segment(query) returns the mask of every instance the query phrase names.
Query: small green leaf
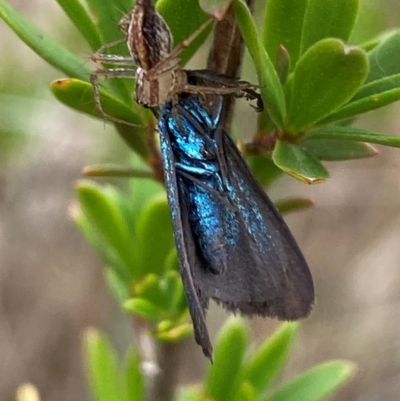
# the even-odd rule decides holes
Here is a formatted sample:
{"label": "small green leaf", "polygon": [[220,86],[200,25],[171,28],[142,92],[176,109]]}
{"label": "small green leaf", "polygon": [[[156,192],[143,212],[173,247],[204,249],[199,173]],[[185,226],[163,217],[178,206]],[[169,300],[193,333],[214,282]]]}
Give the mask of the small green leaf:
{"label": "small green leaf", "polygon": [[277,167],[275,163],[271,159],[271,158],[264,155],[259,155],[255,156],[250,156],[247,160],[250,166],[253,173],[257,180],[263,187],[268,186],[279,177],[282,175],[282,170]]}
{"label": "small green leaf", "polygon": [[314,367],[298,376],[294,379],[286,383],[272,395],[266,398],[266,401],[297,401],[302,400],[313,401],[317,401],[321,400],[330,394],[345,382],[351,375],[354,371],[354,365],[346,361],[331,361]]}
{"label": "small green leaf", "polygon": [[0,16],[20,38],[24,42],[36,53],[55,68],[71,77],[78,78],[84,80],[88,79],[91,71],[85,65],[84,60],[78,57],[61,45],[49,35],[41,30],[28,19],[21,15],[4,0],[0,0]]}
{"label": "small green leaf", "polygon": [[192,323],[185,323],[170,327],[170,328],[166,329],[165,325],[162,324],[165,322],[161,322],[155,334],[155,336],[158,340],[166,342],[176,342],[181,341],[189,336],[193,334],[193,327]]}
{"label": "small green leaf", "polygon": [[166,197],[162,196],[148,203],[139,217],[136,226],[137,232],[138,266],[139,269],[148,273],[153,273],[161,275],[166,269],[165,261],[173,245],[173,240],[170,213]]}
{"label": "small green leaf", "polygon": [[279,48],[281,45],[289,52],[291,65],[293,69],[300,55],[300,44],[303,26],[304,17],[306,10],[307,0],[268,0],[265,10],[265,21],[263,35],[263,43],[268,53],[272,63],[276,65]]}
{"label": "small green leaf", "polygon": [[400,72],[399,74],[393,75],[380,79],[374,81],[362,86],[361,88],[350,101],[349,105],[354,102],[367,98],[374,99],[377,95],[384,94],[394,89],[400,89]]}
{"label": "small green leaf", "polygon": [[[118,29],[118,23],[124,15],[125,12],[130,12],[132,7],[132,2],[129,0],[117,0],[119,2],[99,0],[85,0],[96,19],[98,30],[100,31],[103,44],[112,42],[122,38],[122,33]],[[127,49],[125,45],[123,49]]]}
{"label": "small green leaf", "polygon": [[[164,277],[163,287],[165,288],[165,295],[166,301],[165,305],[168,309],[169,312],[173,315],[180,315],[183,311],[181,307],[182,299],[185,298],[182,282],[180,275],[177,271],[173,270],[168,270]],[[171,251],[168,257],[168,263],[171,253]]]}
{"label": "small green leaf", "polygon": [[150,178],[150,179],[154,177],[153,173],[149,170],[130,168],[125,167],[114,164],[100,164],[98,165],[93,165],[84,167],[83,174],[88,177],[115,177],[143,178]]}
{"label": "small green leaf", "polygon": [[112,292],[112,293],[117,301],[122,304],[124,302],[130,297],[130,290],[131,292],[130,285],[131,283],[121,279],[120,275],[116,274],[117,269],[115,268],[106,267],[104,275],[105,276],[105,280]]}
{"label": "small green leaf", "polygon": [[77,186],[78,197],[83,211],[92,225],[94,226],[110,248],[114,252],[120,257],[124,264],[124,274],[128,276],[133,275],[137,275],[133,268],[136,264],[136,260],[132,252],[132,244],[135,244],[135,239],[131,237],[127,224],[122,217],[117,205],[113,200],[102,188],[95,184],[81,181]]}
{"label": "small green leaf", "polygon": [[[145,137],[149,128],[144,126],[143,111],[141,107],[137,105],[134,107],[129,107],[107,92],[100,90],[100,101],[103,109],[106,114],[119,120],[126,121],[127,123],[137,125],[136,127],[121,123],[116,123],[115,125],[118,132],[129,146],[144,159],[149,153]],[[54,96],[62,103],[69,107],[81,112],[95,117],[105,119],[100,113],[95,103],[93,88],[91,84],[80,80],[67,78],[69,79],[59,79],[54,81],[50,84],[50,88]]]}
{"label": "small green leaf", "polygon": [[73,204],[69,210],[69,214],[73,221],[89,242],[96,250],[105,262],[107,264],[113,266],[116,270],[120,272],[125,272],[124,264],[116,254],[113,250],[111,250],[106,241],[91,223],[88,217],[77,204]]}
{"label": "small green leaf", "polygon": [[382,107],[395,101],[400,100],[400,73],[397,74],[374,80],[362,86],[360,89],[349,102],[348,104],[344,106],[336,112],[324,119],[323,122],[331,122],[350,117]]}
{"label": "small green leaf", "polygon": [[[118,0],[117,4],[112,1],[96,0],[86,0],[94,16],[96,17],[97,27],[101,35],[102,44],[109,44],[122,39],[122,43],[116,46],[109,47],[107,52],[110,54],[125,55],[129,54],[125,39],[122,33],[118,28],[118,23],[123,16],[125,10],[129,13],[131,6],[131,0]],[[132,89],[131,84],[128,80],[116,79],[111,79],[108,84],[114,91],[117,94],[129,105],[132,103]]]}
{"label": "small green leaf", "polygon": [[251,383],[255,390],[257,395],[262,394],[272,381],[281,371],[288,357],[298,328],[298,323],[283,323],[280,328],[258,348],[243,366],[242,380]]}
{"label": "small green leaf", "polygon": [[90,329],[85,332],[84,342],[85,360],[88,379],[91,391],[94,397],[98,401],[114,401],[118,399],[122,399],[123,395],[121,389],[121,379],[118,374],[116,357],[108,341],[99,332],[94,329]]}
{"label": "small green leaf", "polygon": [[352,127],[330,125],[328,126],[322,127],[319,129],[311,132],[303,139],[333,139],[351,141],[355,141],[379,144],[380,145],[393,147],[400,148],[400,137],[389,136],[378,133]]}
{"label": "small green leaf", "polygon": [[238,391],[236,395],[236,401],[256,401],[257,399],[257,393],[252,385],[248,382],[242,382]]}
{"label": "small green leaf", "polygon": [[[325,124],[334,122],[344,120],[369,111],[383,107],[396,101],[400,100],[400,88],[396,88],[385,92],[365,97],[359,100],[353,101],[347,104],[341,108],[337,111],[331,114],[320,122],[321,124]],[[380,84],[381,81],[375,81]]]}
{"label": "small green leaf", "polygon": [[346,46],[340,41],[336,39],[325,39],[313,45],[300,59],[296,66],[291,84],[290,101],[287,122],[288,131],[294,133],[304,130],[330,114],[352,98],[364,81],[368,70],[368,65],[365,53],[359,48]]}
{"label": "small green leaf", "polygon": [[219,334],[215,347],[214,355],[215,359],[215,363],[209,366],[206,376],[205,383],[205,388],[208,395],[215,401],[231,401],[238,389],[240,383],[238,379],[243,359],[247,344],[247,334],[243,320],[236,318],[230,318],[224,325]]}
{"label": "small green leaf", "polygon": [[276,165],[288,174],[305,183],[312,184],[322,183],[329,175],[328,171],[325,168],[317,159],[304,149],[296,145],[281,141],[277,141],[273,154],[273,160]]}
{"label": "small green leaf", "polygon": [[[157,9],[166,21],[171,31],[174,41],[174,45],[175,47],[179,45],[204,24],[209,18],[200,7],[198,0],[159,0],[157,3]],[[183,51],[180,56],[181,60],[181,65],[185,65],[206,39],[211,31],[211,26],[208,26],[191,44],[188,48]]]}
{"label": "small green leaf", "polygon": [[265,102],[266,108],[272,120],[277,127],[282,128],[283,122],[286,115],[286,109],[284,93],[279,77],[260,39],[250,12],[246,4],[241,0],[234,0],[232,4],[239,27],[250,54],[254,62],[260,85],[260,91]]}
{"label": "small green leaf", "polygon": [[200,386],[192,386],[188,387],[183,387],[179,389],[178,390],[178,394],[174,400],[175,401],[210,401],[203,393],[201,388],[198,387]]}
{"label": "small green leaf", "polygon": [[309,0],[304,20],[303,32],[302,33],[301,53],[303,53],[316,42],[326,38],[336,38],[341,39],[346,42],[348,39],[355,23],[359,6],[359,0]]}
{"label": "small green leaf", "polygon": [[328,161],[340,161],[365,158],[375,156],[379,153],[373,146],[362,142],[346,141],[326,138],[328,139],[324,139],[306,140],[301,142],[300,146],[305,149],[318,159]]}
{"label": "small green leaf", "polygon": [[315,204],[312,200],[305,198],[291,198],[289,199],[283,200],[276,202],[275,201],[275,205],[278,210],[281,214],[286,214],[310,208]]}
{"label": "small green leaf", "polygon": [[[142,279],[136,282],[134,286],[134,293],[136,297],[145,299],[162,309],[166,309],[166,302],[168,302],[161,287],[161,277],[155,274],[150,273],[145,275]],[[143,274],[147,273],[146,269]]]}
{"label": "small green leaf", "polygon": [[[163,194],[165,197],[165,189],[162,184],[153,180],[141,179],[132,179],[127,183],[128,187],[127,195],[124,198],[124,212],[125,218],[133,222],[137,221],[143,210],[147,205],[151,201]],[[135,157],[134,167],[138,166],[140,169],[143,165],[143,161]],[[136,233],[136,226],[131,225],[131,229]]]}
{"label": "small green leaf", "polygon": [[366,81],[368,83],[390,76],[400,74],[400,30],[397,30],[389,36],[384,39],[381,43],[368,53],[368,57],[370,65],[369,74]]}
{"label": "small green leaf", "polygon": [[[55,97],[61,102],[70,107],[76,110],[95,117],[103,119],[105,118],[100,112],[95,103],[93,87],[90,83],[81,80],[68,78],[63,78],[51,82],[50,88]],[[134,108],[129,107],[108,92],[100,89],[100,103],[105,113],[110,116],[131,124],[136,124],[140,126],[144,123],[141,118],[142,110],[137,104]]]}
{"label": "small green leaf", "polygon": [[145,401],[145,387],[144,376],[141,367],[141,362],[139,353],[135,350],[131,350],[128,354],[126,363],[125,374],[127,390],[127,395],[126,400],[131,401]]}
{"label": "small green leaf", "polygon": [[[368,53],[372,51],[372,50],[380,44],[385,41],[395,33],[399,31],[396,29],[389,29],[380,33],[375,37],[359,45]],[[358,44],[357,40],[353,42]],[[371,59],[370,62],[371,64]],[[367,81],[368,83],[368,78]]]}
{"label": "small green leaf", "polygon": [[93,21],[89,15],[85,8],[79,0],[57,0],[57,2],[64,11],[68,16],[77,29],[82,35],[88,43],[93,52],[99,49],[102,45],[102,41],[100,33]]}
{"label": "small green leaf", "polygon": [[276,63],[276,70],[278,74],[281,83],[283,86],[286,82],[288,78],[290,66],[290,56],[287,50],[282,46],[280,46],[278,50],[278,55]]}
{"label": "small green leaf", "polygon": [[155,305],[151,302],[145,299],[141,298],[132,298],[123,303],[123,308],[128,312],[134,315],[150,321],[157,322],[160,320],[163,314],[163,310]]}

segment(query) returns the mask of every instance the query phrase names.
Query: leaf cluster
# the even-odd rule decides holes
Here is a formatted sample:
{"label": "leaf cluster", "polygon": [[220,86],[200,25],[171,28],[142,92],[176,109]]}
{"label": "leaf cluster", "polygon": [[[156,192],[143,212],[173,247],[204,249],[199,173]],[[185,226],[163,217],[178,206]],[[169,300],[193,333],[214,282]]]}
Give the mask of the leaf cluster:
{"label": "leaf cluster", "polygon": [[[174,399],[178,401],[204,401],[208,400],[221,401],[294,401],[302,399],[309,401],[317,401],[323,399],[350,377],[354,370],[353,365],[345,361],[331,361],[315,366],[278,386],[274,385],[275,380],[287,361],[298,327],[297,323],[285,323],[269,338],[254,351],[249,352],[248,335],[244,321],[236,318],[230,318],[220,332],[215,347],[215,363],[208,367],[202,384],[182,388]],[[85,351],[89,381],[92,393],[97,401],[113,401],[118,400],[141,401],[145,399],[144,378],[137,353],[129,351],[125,363],[118,363],[115,353],[106,338],[98,332],[90,330],[85,335]]]}

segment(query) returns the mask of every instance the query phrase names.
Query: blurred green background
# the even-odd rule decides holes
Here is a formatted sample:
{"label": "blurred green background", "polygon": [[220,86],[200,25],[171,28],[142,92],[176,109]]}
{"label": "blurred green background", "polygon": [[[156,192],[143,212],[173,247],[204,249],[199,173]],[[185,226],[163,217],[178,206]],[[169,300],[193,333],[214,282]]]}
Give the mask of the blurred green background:
{"label": "blurred green background", "polygon": [[[37,385],[44,400],[88,400],[82,366],[80,344],[82,331],[90,325],[105,329],[119,349],[123,350],[132,338],[129,318],[120,312],[103,280],[101,262],[86,243],[69,218],[74,209],[74,182],[80,178],[83,165],[103,162],[128,162],[130,156],[126,147],[108,124],[86,118],[57,103],[48,90],[49,81],[63,77],[27,48],[4,23],[0,22],[0,209],[0,400],[12,400],[17,386],[27,380]],[[334,400],[353,401],[398,400],[400,392],[400,324],[397,311],[400,300],[400,249],[398,245],[400,233],[400,153],[397,149],[379,147],[380,157],[338,164],[326,163],[332,175],[326,184],[308,187],[286,176],[271,188],[270,194],[273,199],[302,195],[313,199],[316,204],[311,210],[288,216],[287,220],[307,258],[315,279],[317,303],[311,317],[303,323],[300,340],[286,372],[287,377],[325,359],[344,358],[356,362],[359,368],[355,379],[334,396]],[[54,0],[9,0],[13,6],[90,64],[90,52]],[[400,3],[393,0],[365,0],[353,42],[363,41],[386,29],[400,26]],[[377,112],[370,113],[357,122],[357,126],[397,136],[400,126],[399,105],[395,104]],[[180,373],[181,383],[197,381],[207,362],[199,349],[191,340],[186,347]],[[253,319],[251,324],[256,342],[261,342],[279,323],[271,320]],[[213,307],[209,317],[212,334],[220,327],[224,311]],[[255,118],[252,110],[245,106],[239,128]],[[107,180],[117,185],[127,185],[124,180]]]}

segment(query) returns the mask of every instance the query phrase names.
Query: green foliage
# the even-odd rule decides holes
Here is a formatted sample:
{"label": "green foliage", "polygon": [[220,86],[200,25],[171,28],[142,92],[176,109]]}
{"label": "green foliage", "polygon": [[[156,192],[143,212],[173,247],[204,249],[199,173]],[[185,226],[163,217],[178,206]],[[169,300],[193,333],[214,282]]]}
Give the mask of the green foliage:
{"label": "green foliage", "polygon": [[[280,141],[289,142],[299,150],[285,153],[285,163],[278,154],[272,158],[284,171],[305,182],[320,182],[327,174],[314,177],[309,172],[315,170],[315,159],[334,160],[369,157],[377,153],[370,148],[357,146],[353,142],[366,142],[368,137],[357,130],[341,130],[340,143],[334,129],[341,121],[383,106],[400,99],[400,64],[398,48],[400,43],[400,32],[395,31],[358,47],[345,45],[356,22],[359,0],[326,1],[268,0],[263,23],[263,32],[260,36],[249,11],[243,0],[233,0],[233,5],[239,26],[254,62],[266,107],[259,120],[259,132],[264,135],[274,134]],[[55,81],[50,87],[59,100],[68,106],[93,116],[102,118],[94,106],[91,88],[81,80],[88,82],[90,73],[82,60],[70,52],[9,6],[5,0],[0,0],[0,15],[21,38],[39,55],[49,63],[75,80]],[[117,31],[115,21],[119,20],[121,7],[129,9],[130,1],[119,2],[117,7],[111,2],[87,0],[95,20],[77,0],[69,2],[59,0],[60,5],[88,43],[93,51],[100,43],[106,43],[122,37]],[[109,80],[104,86],[101,99],[105,111],[108,115],[142,127],[154,124],[149,115],[132,103],[131,86],[123,80]],[[168,22],[176,43],[180,43],[198,28],[208,17],[201,11],[197,0],[159,0],[157,6]],[[117,125],[117,129],[131,148],[146,160],[148,153],[144,139],[147,131],[130,126]],[[229,2],[225,0],[215,1],[202,1],[201,6],[218,17],[222,14]],[[183,62],[187,61],[208,35],[208,29],[183,54]],[[396,141],[379,134],[374,136],[374,142],[385,146],[395,146]],[[346,152],[344,141],[352,141],[349,145],[353,150]],[[297,155],[310,153],[313,157],[302,157],[300,164]],[[126,47],[115,47],[116,52],[126,52]],[[287,73],[281,74],[282,63],[287,66]],[[263,173],[255,171],[256,175]]]}
{"label": "green foliage", "polygon": [[[400,99],[399,58],[400,32],[396,31],[376,39],[372,45],[350,46],[345,44],[352,31],[357,15],[359,1],[325,1],[271,0],[267,3],[262,40],[258,36],[244,2],[240,0],[235,0],[234,5],[238,23],[255,65],[266,107],[259,121],[259,132],[267,135],[278,132],[278,141],[272,156],[275,163],[287,173],[304,182],[317,183],[328,177],[321,164],[317,169],[317,159],[334,160],[344,160],[371,156],[377,153],[374,149],[358,143],[371,142],[386,146],[397,146],[398,138],[368,132],[348,127],[336,127],[344,120],[378,108]],[[282,82],[271,69],[271,65],[280,66],[283,53],[287,59],[289,75]],[[348,152],[344,141],[350,141]],[[283,45],[285,52],[280,51]],[[263,174],[255,170],[256,174]]]}
{"label": "green foliage", "polygon": [[[284,323],[275,333],[256,349],[250,352],[246,324],[242,319],[230,318],[220,332],[215,345],[215,359],[213,364],[209,365],[202,385],[182,388],[175,397],[175,401],[203,401],[211,399],[215,401],[286,401],[297,400],[318,401],[330,394],[353,374],[354,367],[346,361],[332,361],[315,366],[290,380],[289,382],[278,385],[274,383],[288,359],[298,327],[297,323]],[[85,359],[90,387],[96,401],[122,400],[139,401],[145,398],[142,367],[140,366],[137,352],[129,351],[126,362],[119,367],[115,353],[105,337],[92,329],[85,334]]]}
{"label": "green foliage", "polygon": [[317,183],[322,181],[329,176],[328,172],[325,168],[313,155],[303,148],[287,142],[282,141],[278,141],[273,152],[273,160],[278,167],[289,174],[309,184]]}
{"label": "green foliage", "polygon": [[[265,137],[273,144],[272,151],[250,156],[249,161],[255,174],[263,185],[269,184],[285,172],[306,183],[319,183],[330,176],[320,160],[345,160],[375,156],[378,152],[369,143],[400,148],[400,139],[350,126],[350,119],[400,99],[400,31],[396,30],[358,46],[350,46],[346,43],[353,29],[359,5],[358,0],[268,0],[260,34],[244,0],[231,0],[237,22],[255,66],[265,107],[259,118],[257,140]],[[77,184],[78,203],[72,214],[74,221],[104,260],[108,284],[124,309],[137,321],[144,322],[149,334],[159,346],[180,342],[192,332],[173,242],[167,204],[160,185],[149,179],[131,180],[126,192],[84,181]],[[250,353],[248,335],[243,320],[230,319],[221,331],[215,347],[214,364],[209,366],[202,385],[183,389],[175,396],[178,401],[210,400],[285,401],[298,400],[317,401],[328,395],[348,378],[354,368],[348,362],[334,361],[317,366],[278,386],[273,383],[286,363],[293,343],[297,327],[293,322],[285,324],[270,338]],[[16,11],[4,0],[0,0],[0,16],[28,46],[51,65],[69,77],[52,82],[50,86],[52,93],[62,103],[91,117],[104,118],[95,106],[92,87],[89,83],[90,71],[83,59],[74,54]],[[123,363],[119,361],[107,339],[92,329],[85,336],[85,357],[89,382],[94,399],[98,401],[139,401],[146,398],[145,378],[138,351],[130,351]],[[118,168],[97,167],[90,170],[93,175],[136,175],[142,177],[153,177],[149,139],[155,125],[154,117],[132,102],[132,82],[111,79],[101,85],[100,100],[106,114],[130,124],[115,124],[116,129],[129,146],[148,165],[125,173]],[[116,28],[121,8],[127,10],[131,7],[130,0],[87,0],[87,8],[78,0],[58,0],[59,4],[94,52],[102,44],[123,38]],[[219,18],[230,4],[227,0],[197,0],[159,0],[156,5],[170,26],[176,44],[180,43],[203,24],[208,18],[201,8]],[[281,202],[280,209],[287,212],[311,206],[310,200],[294,198]],[[209,29],[203,32],[182,55],[182,64],[186,63],[208,36]],[[127,54],[127,48],[123,44],[111,49],[118,54]]]}
{"label": "green foliage", "polygon": [[124,364],[119,363],[114,351],[106,338],[94,329],[88,329],[84,339],[84,357],[86,364],[86,369],[88,380],[93,397],[97,401],[139,401],[144,400],[144,380],[139,358],[137,352],[131,351],[127,353],[126,360]]}

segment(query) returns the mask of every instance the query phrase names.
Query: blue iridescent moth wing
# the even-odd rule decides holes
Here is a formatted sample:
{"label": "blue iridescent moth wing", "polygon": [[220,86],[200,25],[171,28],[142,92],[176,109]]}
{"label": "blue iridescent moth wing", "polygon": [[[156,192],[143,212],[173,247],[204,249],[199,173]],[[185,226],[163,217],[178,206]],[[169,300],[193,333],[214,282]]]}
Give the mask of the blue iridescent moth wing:
{"label": "blue iridescent moth wing", "polygon": [[246,315],[257,315],[275,317],[286,320],[296,320],[309,315],[314,298],[312,278],[306,262],[289,229],[272,203],[254,178],[234,143],[224,130],[218,126],[218,115],[211,117],[196,96],[181,97],[175,106],[165,105],[159,117],[159,125],[167,191],[175,234],[175,239],[181,266],[181,273],[194,326],[196,340],[202,347],[205,354],[210,357],[212,349],[205,322],[205,312],[209,299],[213,299],[228,310]]}
{"label": "blue iridescent moth wing", "polygon": [[168,201],[170,209],[176,246],[180,265],[180,271],[184,288],[188,303],[189,309],[193,324],[195,337],[196,342],[202,347],[203,352],[208,358],[212,358],[212,346],[207,329],[205,317],[205,310],[208,305],[205,299],[198,294],[198,287],[193,279],[192,266],[199,263],[197,252],[192,232],[189,224],[188,211],[185,201],[182,197],[180,186],[178,188],[178,180],[176,172],[176,158],[172,147],[169,123],[175,116],[172,114],[171,107],[168,103],[164,108],[163,112],[158,121],[160,136],[160,144],[163,161],[164,175]]}

